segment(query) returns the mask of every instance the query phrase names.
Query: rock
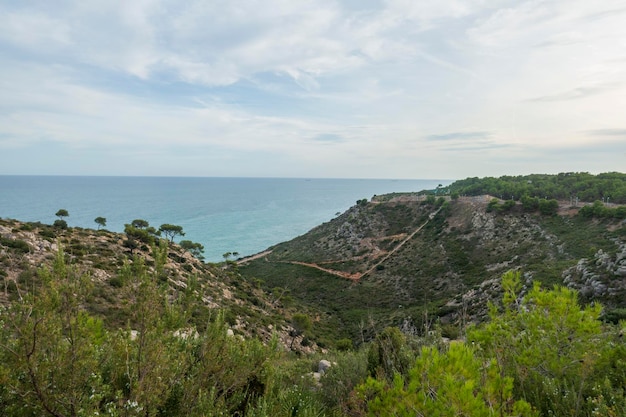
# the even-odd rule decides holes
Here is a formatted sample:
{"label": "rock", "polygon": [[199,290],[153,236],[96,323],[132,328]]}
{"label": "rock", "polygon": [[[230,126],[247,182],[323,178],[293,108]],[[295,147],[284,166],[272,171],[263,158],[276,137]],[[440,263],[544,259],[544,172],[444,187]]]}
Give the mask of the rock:
{"label": "rock", "polygon": [[173,335],[176,337],[183,339],[197,339],[199,336],[196,330],[192,328],[184,328],[186,329],[181,329],[174,331]]}
{"label": "rock", "polygon": [[319,364],[318,365],[318,372],[321,376],[322,375],[333,365],[327,360],[320,360]]}

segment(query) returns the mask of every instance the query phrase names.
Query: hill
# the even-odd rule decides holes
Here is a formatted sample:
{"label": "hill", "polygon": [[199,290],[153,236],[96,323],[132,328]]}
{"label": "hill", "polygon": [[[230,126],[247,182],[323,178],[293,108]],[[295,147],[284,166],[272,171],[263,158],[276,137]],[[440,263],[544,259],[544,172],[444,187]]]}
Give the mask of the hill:
{"label": "hill", "polygon": [[406,331],[421,332],[438,322],[449,336],[455,337],[467,321],[481,321],[486,317],[487,301],[501,298],[500,277],[510,269],[523,271],[524,285],[528,289],[536,279],[548,285],[561,284],[579,290],[583,301],[601,300],[608,316],[626,307],[626,229],[622,219],[582,216],[579,211],[595,206],[583,203],[571,207],[570,201],[560,201],[544,215],[539,209],[529,209],[521,202],[499,200],[487,195],[449,198],[415,193],[373,197],[371,201],[361,200],[345,213],[297,238],[271,247],[265,254],[241,265],[241,274],[248,279],[262,279],[266,288],[282,288],[307,307],[318,311],[318,337],[332,339],[348,337],[358,342],[366,340],[386,326],[398,326]]}
{"label": "hill", "polygon": [[123,234],[69,227],[64,221],[49,225],[0,219],[0,410],[0,415],[75,416],[83,415],[170,416],[230,415],[247,417],[296,416],[433,415],[566,416],[625,415],[626,347],[624,340],[626,309],[626,207],[605,201],[561,201],[524,194],[516,200],[454,193],[447,190],[377,196],[357,201],[355,206],[306,234],[245,259],[207,265],[182,249],[198,252],[193,242],[180,246],[159,236],[145,221],[135,220]]}
{"label": "hill", "polygon": [[148,244],[139,241],[129,244],[129,235],[101,230],[77,228],[60,228],[40,223],[29,223],[6,219],[0,219],[0,306],[21,299],[42,285],[42,270],[51,270],[60,253],[76,275],[88,277],[90,287],[85,309],[88,313],[102,320],[105,326],[110,329],[130,327],[134,331],[135,327],[131,310],[133,294],[129,289],[140,274],[147,274],[160,286],[170,301],[192,298],[189,324],[201,329],[221,311],[226,312],[225,321],[234,333],[247,337],[257,337],[267,342],[277,331],[285,346],[309,351],[312,347],[300,346],[301,337],[294,342],[289,334],[293,330],[289,321],[295,311],[277,307],[272,298],[254,284],[241,280],[234,262],[219,264],[204,263],[174,243],[168,243],[166,239],[157,239]]}

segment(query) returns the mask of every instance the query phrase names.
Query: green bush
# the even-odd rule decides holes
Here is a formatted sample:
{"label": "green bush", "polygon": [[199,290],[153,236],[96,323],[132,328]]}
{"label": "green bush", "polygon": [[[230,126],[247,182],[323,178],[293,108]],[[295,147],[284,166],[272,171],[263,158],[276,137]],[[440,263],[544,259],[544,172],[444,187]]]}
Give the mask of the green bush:
{"label": "green bush", "polygon": [[407,372],[412,355],[408,346],[406,338],[397,327],[387,327],[382,332],[377,335],[370,348],[368,354],[368,370],[371,376],[385,377],[391,379],[397,373],[404,374]]}
{"label": "green bush", "polygon": [[68,228],[68,225],[66,221],[61,219],[59,219],[54,221],[53,226],[55,229],[64,230]]}
{"label": "green bush", "polygon": [[434,347],[423,347],[420,354],[406,376],[396,373],[392,381],[370,378],[356,389],[357,395],[362,401],[357,403],[369,416],[461,416],[518,417],[535,415],[529,404],[522,400],[515,401],[513,395],[513,379],[500,374],[496,361],[492,360],[486,363],[468,346],[460,342],[454,342],[443,353]]}
{"label": "green bush", "polygon": [[[520,272],[509,272],[501,279],[504,291],[503,310],[499,311],[494,305],[490,306],[490,322],[469,331],[468,340],[478,345],[486,358],[494,357],[503,374],[514,379],[514,393],[516,397],[525,399],[544,416],[592,416],[596,403],[601,402],[611,411],[607,415],[620,415],[624,409],[624,379],[619,380],[617,385],[606,379],[616,368],[606,365],[606,358],[615,356],[616,349],[624,349],[623,342],[616,344],[608,337],[599,320],[602,308],[599,304],[585,307],[580,307],[576,291],[557,286],[552,290],[543,290],[537,282],[524,297],[520,299],[519,292],[521,288]],[[611,405],[604,403],[607,395],[613,398]],[[626,368],[622,361],[621,369]]]}
{"label": "green bush", "polygon": [[5,238],[0,236],[0,245],[7,247],[11,249],[15,252],[24,254],[30,252],[30,247],[26,241],[21,240],[17,239]]}

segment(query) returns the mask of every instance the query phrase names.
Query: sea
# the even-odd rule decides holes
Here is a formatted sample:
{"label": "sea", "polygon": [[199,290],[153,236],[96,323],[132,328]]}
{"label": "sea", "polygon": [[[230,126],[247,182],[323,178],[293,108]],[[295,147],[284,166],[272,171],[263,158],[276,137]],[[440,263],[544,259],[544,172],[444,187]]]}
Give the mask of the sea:
{"label": "sea", "polygon": [[65,219],[70,227],[96,228],[95,217],[106,217],[106,230],[122,232],[125,225],[136,219],[143,219],[156,228],[165,223],[182,226],[185,236],[176,240],[186,239],[203,244],[206,262],[221,262],[225,253],[236,252],[241,256],[253,255],[271,246],[294,238],[342,213],[361,199],[394,192],[414,192],[449,185],[453,180],[326,179],[262,178],[153,177],[53,176],[14,176],[0,175],[0,218],[51,224],[56,220],[55,213],[60,209],[66,209],[70,215]]}

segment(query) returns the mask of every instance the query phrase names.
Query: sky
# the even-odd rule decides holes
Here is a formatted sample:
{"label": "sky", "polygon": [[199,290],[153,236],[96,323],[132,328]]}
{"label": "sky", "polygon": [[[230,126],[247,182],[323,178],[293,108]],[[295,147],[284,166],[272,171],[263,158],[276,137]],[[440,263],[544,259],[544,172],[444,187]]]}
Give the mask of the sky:
{"label": "sky", "polygon": [[459,179],[463,178],[537,173],[626,171],[626,1],[605,0],[510,1],[506,0],[298,0],[215,0],[193,1],[164,0],[20,1],[0,1],[0,175],[123,175],[170,176]]}

